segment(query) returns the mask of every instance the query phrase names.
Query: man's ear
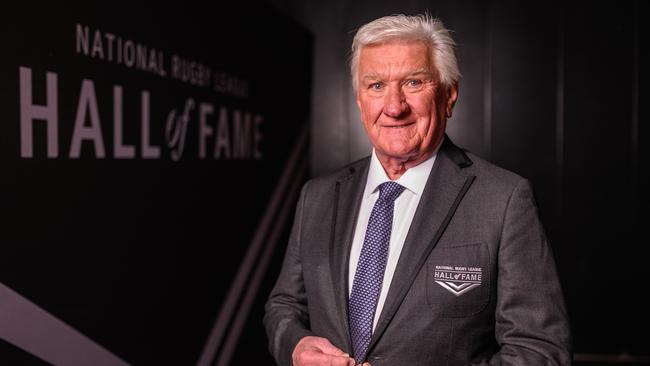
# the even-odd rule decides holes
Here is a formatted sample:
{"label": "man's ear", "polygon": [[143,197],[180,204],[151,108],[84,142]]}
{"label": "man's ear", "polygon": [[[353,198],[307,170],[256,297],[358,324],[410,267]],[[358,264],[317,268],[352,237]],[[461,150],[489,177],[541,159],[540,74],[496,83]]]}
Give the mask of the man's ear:
{"label": "man's ear", "polygon": [[446,107],[446,117],[449,118],[452,116],[452,111],[457,99],[458,95],[458,85],[459,84],[455,83],[449,87],[448,88],[448,92],[447,90],[448,95]]}
{"label": "man's ear", "polygon": [[364,123],[363,120],[364,116],[363,115],[364,111],[362,107],[362,104],[360,100],[360,94],[358,91],[354,94],[356,95],[355,100],[358,108],[359,114],[359,121],[363,127]]}

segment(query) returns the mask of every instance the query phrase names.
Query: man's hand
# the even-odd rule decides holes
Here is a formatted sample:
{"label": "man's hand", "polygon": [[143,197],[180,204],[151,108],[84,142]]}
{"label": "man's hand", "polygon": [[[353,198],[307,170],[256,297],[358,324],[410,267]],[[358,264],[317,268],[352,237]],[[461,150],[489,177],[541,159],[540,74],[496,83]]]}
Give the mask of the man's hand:
{"label": "man's hand", "polygon": [[311,336],[307,336],[300,340],[294,349],[292,356],[293,366],[354,366],[356,361],[346,353],[333,345],[326,338]]}

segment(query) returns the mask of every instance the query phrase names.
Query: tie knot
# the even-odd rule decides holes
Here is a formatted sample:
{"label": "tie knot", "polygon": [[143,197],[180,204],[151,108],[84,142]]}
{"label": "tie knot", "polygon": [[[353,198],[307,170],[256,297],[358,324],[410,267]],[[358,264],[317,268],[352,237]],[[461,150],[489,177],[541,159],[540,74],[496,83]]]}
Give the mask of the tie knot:
{"label": "tie knot", "polygon": [[405,188],[399,184],[391,181],[385,182],[379,185],[380,195],[379,200],[387,202],[392,202],[403,192]]}

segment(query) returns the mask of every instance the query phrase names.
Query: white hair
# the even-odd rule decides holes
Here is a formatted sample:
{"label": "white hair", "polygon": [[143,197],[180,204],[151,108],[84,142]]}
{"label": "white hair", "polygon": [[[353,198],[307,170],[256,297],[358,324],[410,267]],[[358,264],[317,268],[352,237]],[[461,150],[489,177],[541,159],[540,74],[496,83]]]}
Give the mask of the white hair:
{"label": "white hair", "polygon": [[402,14],[397,14],[380,18],[364,25],[357,32],[352,43],[350,62],[352,81],[355,92],[358,88],[358,67],[360,51],[366,46],[381,44],[393,41],[422,41],[429,47],[434,65],[438,72],[442,85],[448,87],[457,83],[461,76],[458,68],[455,50],[456,45],[450,35],[449,31],[438,18],[433,18],[428,14],[409,16]]}

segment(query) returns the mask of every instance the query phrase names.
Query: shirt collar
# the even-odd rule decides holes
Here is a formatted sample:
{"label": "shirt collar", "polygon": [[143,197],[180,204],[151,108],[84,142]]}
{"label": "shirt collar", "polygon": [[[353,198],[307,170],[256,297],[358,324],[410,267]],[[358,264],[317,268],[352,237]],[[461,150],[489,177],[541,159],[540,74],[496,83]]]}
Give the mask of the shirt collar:
{"label": "shirt collar", "polygon": [[[431,171],[441,144],[436,148],[428,159],[415,166],[410,168],[399,178],[395,182],[403,186],[408,190],[418,196],[422,194]],[[375,192],[380,184],[391,181],[376,155],[375,149],[373,147],[365,192],[366,197]]]}

